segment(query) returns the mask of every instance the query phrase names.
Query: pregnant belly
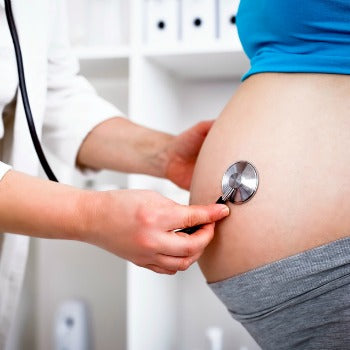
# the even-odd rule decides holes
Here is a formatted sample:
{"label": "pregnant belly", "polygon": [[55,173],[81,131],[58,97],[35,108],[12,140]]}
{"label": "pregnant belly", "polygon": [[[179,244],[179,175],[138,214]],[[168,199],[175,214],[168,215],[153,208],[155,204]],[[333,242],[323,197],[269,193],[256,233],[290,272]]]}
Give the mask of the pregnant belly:
{"label": "pregnant belly", "polygon": [[214,238],[199,261],[200,267],[209,282],[219,281],[273,261],[277,260],[345,236],[350,234],[350,77],[338,75],[298,74],[260,74],[251,77],[241,85],[214,125],[207,138],[200,153],[194,174],[191,192],[191,203],[213,203],[221,193],[221,178],[228,166],[239,160],[248,160],[258,169],[260,181],[258,191],[251,200],[242,205],[229,204],[231,213],[229,217],[217,224]]}

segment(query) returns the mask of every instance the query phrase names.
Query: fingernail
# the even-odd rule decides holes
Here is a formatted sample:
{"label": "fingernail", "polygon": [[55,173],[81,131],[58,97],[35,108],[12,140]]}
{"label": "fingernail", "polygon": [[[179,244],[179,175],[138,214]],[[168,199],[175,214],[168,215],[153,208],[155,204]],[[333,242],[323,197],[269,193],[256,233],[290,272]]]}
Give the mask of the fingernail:
{"label": "fingernail", "polygon": [[225,206],[221,209],[221,213],[225,215],[227,215],[231,212],[230,211],[228,206]]}

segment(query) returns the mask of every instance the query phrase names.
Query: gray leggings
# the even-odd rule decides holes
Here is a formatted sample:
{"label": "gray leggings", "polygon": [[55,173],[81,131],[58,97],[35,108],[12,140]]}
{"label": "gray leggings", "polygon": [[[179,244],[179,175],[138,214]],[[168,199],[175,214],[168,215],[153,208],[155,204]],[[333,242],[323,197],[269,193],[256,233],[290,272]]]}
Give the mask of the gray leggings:
{"label": "gray leggings", "polygon": [[225,280],[208,285],[226,306],[232,317],[242,323],[248,331],[262,348],[267,350],[271,349],[346,350],[350,350],[350,237],[332,242],[263,266]]}

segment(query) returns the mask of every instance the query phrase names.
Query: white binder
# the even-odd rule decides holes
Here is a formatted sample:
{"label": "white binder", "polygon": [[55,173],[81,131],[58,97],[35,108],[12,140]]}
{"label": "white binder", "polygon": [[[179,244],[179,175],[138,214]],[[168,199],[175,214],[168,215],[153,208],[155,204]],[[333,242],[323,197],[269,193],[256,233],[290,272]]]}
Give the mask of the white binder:
{"label": "white binder", "polygon": [[218,5],[219,12],[219,36],[220,40],[224,40],[225,41],[234,43],[235,42],[239,42],[238,34],[236,24],[236,16],[238,9],[240,0],[219,0],[219,7]]}
{"label": "white binder", "polygon": [[182,0],[181,7],[181,19],[182,25],[181,36],[183,41],[192,45],[202,44],[210,41],[214,41],[217,37],[216,23],[217,17],[217,11],[216,0]]}
{"label": "white binder", "polygon": [[178,41],[179,37],[179,0],[145,0],[145,9],[146,13],[145,20],[146,36],[145,38],[148,45],[155,46],[162,44],[170,45],[173,43]]}

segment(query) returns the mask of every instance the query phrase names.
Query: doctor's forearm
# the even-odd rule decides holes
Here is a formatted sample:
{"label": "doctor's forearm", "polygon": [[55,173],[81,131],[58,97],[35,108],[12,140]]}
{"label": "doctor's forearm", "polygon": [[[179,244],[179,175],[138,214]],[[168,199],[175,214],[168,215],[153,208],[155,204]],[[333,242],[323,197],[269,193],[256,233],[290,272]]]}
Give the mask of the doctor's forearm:
{"label": "doctor's forearm", "polygon": [[80,205],[82,195],[84,191],[79,189],[26,175],[22,173],[11,170],[4,177],[0,182],[0,232],[10,232],[45,238],[75,239],[79,240],[82,238]]}
{"label": "doctor's forearm", "polygon": [[[134,190],[104,191],[91,191],[81,190],[46,180],[42,180],[11,170],[0,180],[0,232],[9,232],[23,234],[35,237],[76,240],[95,245],[138,265],[160,273],[174,274],[177,270],[185,270],[198,258],[213,237],[214,229],[214,222],[220,220],[229,214],[229,210],[225,205],[192,206],[187,207],[176,203],[155,192]],[[201,230],[192,236],[172,232],[177,228],[187,227],[193,225],[202,225]]]}
{"label": "doctor's forearm", "polygon": [[137,125],[126,119],[117,117],[106,121],[95,127],[88,135],[84,141],[79,151],[77,158],[77,165],[83,168],[106,169],[132,173],[141,173],[160,177],[164,177],[167,160],[166,148],[173,136]]}

